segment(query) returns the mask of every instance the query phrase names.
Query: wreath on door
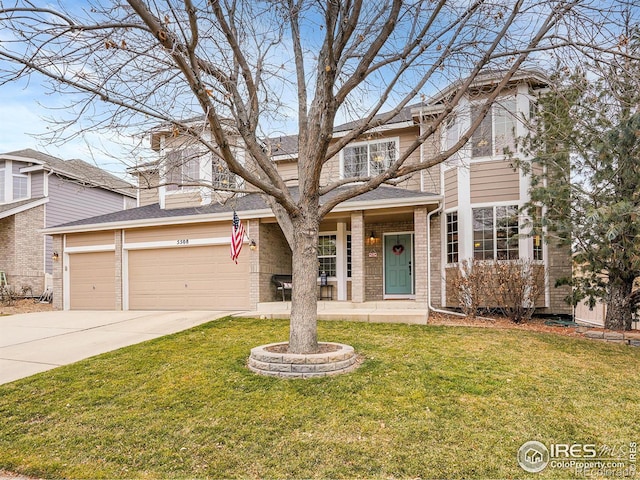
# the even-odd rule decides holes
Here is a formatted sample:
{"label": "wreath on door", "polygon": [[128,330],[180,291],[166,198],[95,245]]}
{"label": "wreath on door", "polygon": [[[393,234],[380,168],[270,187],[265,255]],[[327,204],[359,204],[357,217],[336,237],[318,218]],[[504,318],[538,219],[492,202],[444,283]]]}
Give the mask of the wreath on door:
{"label": "wreath on door", "polygon": [[403,245],[399,243],[399,236],[397,236],[396,239],[396,243],[392,248],[392,253],[398,256],[402,254],[403,253],[405,249]]}

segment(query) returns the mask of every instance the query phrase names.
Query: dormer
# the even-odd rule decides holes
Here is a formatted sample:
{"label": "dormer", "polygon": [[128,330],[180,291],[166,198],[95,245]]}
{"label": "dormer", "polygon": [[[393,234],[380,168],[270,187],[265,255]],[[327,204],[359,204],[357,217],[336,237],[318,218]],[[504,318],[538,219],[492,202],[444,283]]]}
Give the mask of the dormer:
{"label": "dormer", "polygon": [[41,163],[30,161],[24,158],[12,155],[2,155],[0,158],[0,204],[7,204],[30,199],[31,198],[40,198],[45,196],[43,177],[43,167]]}

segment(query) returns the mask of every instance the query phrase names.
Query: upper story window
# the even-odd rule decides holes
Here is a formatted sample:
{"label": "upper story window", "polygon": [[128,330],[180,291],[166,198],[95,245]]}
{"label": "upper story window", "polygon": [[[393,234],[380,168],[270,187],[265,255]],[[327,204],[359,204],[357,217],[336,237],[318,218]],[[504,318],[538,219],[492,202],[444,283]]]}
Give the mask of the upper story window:
{"label": "upper story window", "polygon": [[474,260],[517,260],[519,256],[519,238],[518,207],[515,205],[505,206],[473,208],[473,242]]}
{"label": "upper story window", "polygon": [[13,174],[13,200],[17,200],[24,199],[28,198],[28,176],[23,174]]}
{"label": "upper story window", "polygon": [[386,170],[397,158],[399,138],[370,141],[365,143],[349,145],[342,150],[343,169],[342,170],[343,178],[362,177],[364,178],[376,175]]}
{"label": "upper story window", "polygon": [[[516,101],[515,97],[511,97],[497,100],[492,107],[472,136],[471,143],[471,157],[475,158],[505,154],[505,149],[515,149],[516,127]],[[478,104],[471,106],[471,124],[478,118],[482,105]]]}
{"label": "upper story window", "polygon": [[[223,190],[228,189],[235,189],[240,187],[242,179],[230,171],[226,163],[221,159],[213,155],[212,164],[212,187],[215,189],[219,189]],[[238,157],[239,151],[237,150],[233,153]],[[238,158],[241,163],[243,158]]]}
{"label": "upper story window", "polygon": [[28,175],[19,172],[20,168],[25,164],[7,162],[7,163],[2,162],[0,165],[0,203],[10,202],[29,198],[29,179]]}
{"label": "upper story window", "polygon": [[187,149],[178,149],[167,152],[165,165],[166,170],[165,179],[167,191],[171,191],[188,190],[198,188],[197,184],[201,181],[200,170],[201,157],[196,149],[185,148]]}

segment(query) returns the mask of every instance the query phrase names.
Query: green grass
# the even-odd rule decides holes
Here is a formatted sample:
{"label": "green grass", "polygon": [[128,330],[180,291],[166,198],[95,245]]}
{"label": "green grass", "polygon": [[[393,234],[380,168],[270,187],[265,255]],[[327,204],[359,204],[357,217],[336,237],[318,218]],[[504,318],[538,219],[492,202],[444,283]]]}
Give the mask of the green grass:
{"label": "green grass", "polygon": [[[0,469],[46,477],[89,478],[178,478],[191,477],[308,478],[527,477],[516,461],[517,450],[524,441],[618,445],[640,440],[640,349],[567,337],[508,330],[332,322],[320,322],[320,339],[352,344],[366,359],[356,372],[338,377],[309,380],[284,380],[255,376],[244,367],[251,346],[287,339],[288,322],[241,319],[224,319],[184,332],[99,356],[0,387]],[[530,478],[567,478],[568,471],[548,468]]]}

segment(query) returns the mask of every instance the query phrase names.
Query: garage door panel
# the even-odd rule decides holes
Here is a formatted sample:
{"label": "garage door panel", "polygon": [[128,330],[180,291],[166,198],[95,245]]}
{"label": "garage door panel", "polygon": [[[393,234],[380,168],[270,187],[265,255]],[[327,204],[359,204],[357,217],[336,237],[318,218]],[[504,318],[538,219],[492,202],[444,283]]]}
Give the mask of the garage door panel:
{"label": "garage door panel", "polygon": [[114,310],[116,301],[115,268],[115,252],[92,252],[90,253],[77,253],[69,255],[69,289],[70,309],[75,310]]}
{"label": "garage door panel", "polygon": [[249,270],[248,261],[237,265],[229,259],[229,246],[208,246],[165,249],[129,250],[129,309],[223,309],[236,310],[249,308]]}

